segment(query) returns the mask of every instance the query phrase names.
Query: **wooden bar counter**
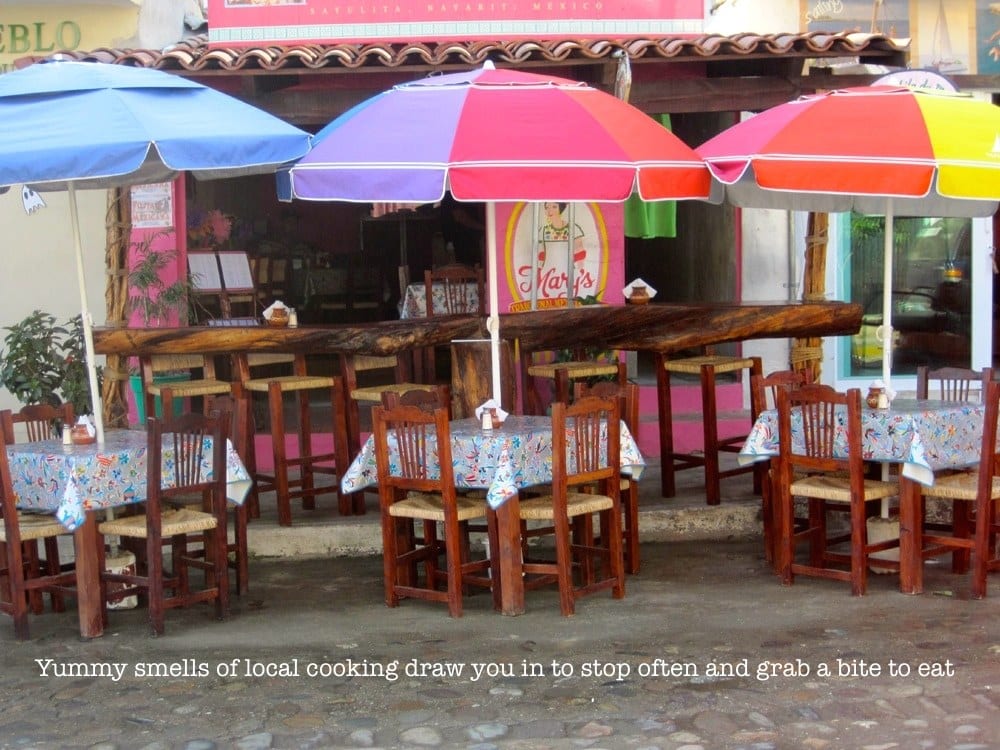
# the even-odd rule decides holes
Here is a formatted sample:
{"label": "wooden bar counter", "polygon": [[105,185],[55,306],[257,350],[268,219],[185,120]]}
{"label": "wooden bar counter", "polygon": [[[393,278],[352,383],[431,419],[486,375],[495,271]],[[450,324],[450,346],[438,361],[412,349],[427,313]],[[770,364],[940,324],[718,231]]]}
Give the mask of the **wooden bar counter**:
{"label": "wooden bar counter", "polygon": [[[754,302],[698,304],[596,305],[501,315],[500,336],[535,350],[588,346],[638,351],[672,352],[699,346],[754,339],[846,335],[861,330],[861,306],[853,303],[829,302]],[[429,318],[346,325],[302,326],[295,328],[254,327],[96,328],[94,333],[96,353],[129,356],[149,354],[183,353],[284,352],[389,354],[435,345],[448,345],[452,340],[486,338],[485,319],[472,316],[436,316]]]}

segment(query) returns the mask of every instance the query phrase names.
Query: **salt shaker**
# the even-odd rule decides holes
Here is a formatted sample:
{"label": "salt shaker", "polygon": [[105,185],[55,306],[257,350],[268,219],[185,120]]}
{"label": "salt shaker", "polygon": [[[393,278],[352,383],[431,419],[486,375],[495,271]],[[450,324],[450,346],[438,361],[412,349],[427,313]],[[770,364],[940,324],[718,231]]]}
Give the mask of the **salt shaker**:
{"label": "salt shaker", "polygon": [[493,421],[492,419],[491,410],[487,409],[482,409],[481,423],[482,429],[487,430],[493,430]]}
{"label": "salt shaker", "polygon": [[67,424],[63,424],[62,429],[62,444],[65,446],[72,446],[71,429],[71,425]]}
{"label": "salt shaker", "polygon": [[298,323],[297,316],[297,312],[295,308],[288,308],[288,327],[297,327]]}

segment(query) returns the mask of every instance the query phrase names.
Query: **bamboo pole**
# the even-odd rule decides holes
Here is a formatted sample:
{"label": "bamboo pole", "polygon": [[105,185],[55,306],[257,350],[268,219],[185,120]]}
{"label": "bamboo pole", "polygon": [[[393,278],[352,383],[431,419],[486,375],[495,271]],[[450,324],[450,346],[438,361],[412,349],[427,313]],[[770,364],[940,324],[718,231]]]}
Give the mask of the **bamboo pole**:
{"label": "bamboo pole", "polygon": [[[106,254],[105,258],[107,278],[105,292],[107,324],[113,327],[122,327],[126,325],[125,317],[128,304],[128,253],[131,231],[131,209],[130,190],[126,188],[108,190],[108,199],[106,215]],[[115,354],[108,354],[103,372],[102,391],[105,424],[114,427],[128,427],[128,411],[125,388],[129,375],[127,357]]]}

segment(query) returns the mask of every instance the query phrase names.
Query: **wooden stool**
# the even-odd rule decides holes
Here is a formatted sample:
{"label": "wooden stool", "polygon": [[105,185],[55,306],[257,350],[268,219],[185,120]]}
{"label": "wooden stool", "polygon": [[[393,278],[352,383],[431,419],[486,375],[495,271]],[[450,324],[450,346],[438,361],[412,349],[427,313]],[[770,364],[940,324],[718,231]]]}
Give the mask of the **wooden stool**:
{"label": "wooden stool", "polygon": [[[276,495],[279,526],[291,526],[291,499],[301,499],[303,509],[315,509],[315,497],[322,494],[337,494],[339,512],[343,515],[364,513],[364,503],[341,492],[339,478],[349,464],[345,403],[341,377],[309,375],[306,370],[305,356],[301,354],[239,353],[236,358],[240,380],[233,386],[236,399],[245,399],[245,409],[252,412],[251,393],[266,394],[269,408],[274,468],[270,475],[257,470],[254,476],[259,492],[275,491]],[[311,391],[320,391],[329,397],[332,425],[333,449],[322,453],[314,445],[310,414],[309,395]],[[297,404],[298,457],[288,456],[285,441],[284,394],[294,394]],[[293,374],[251,377],[251,367],[288,362],[293,364]],[[328,485],[317,485],[313,479],[316,474],[337,475],[337,481]],[[289,467],[297,467],[299,471],[297,479],[289,476]]]}
{"label": "wooden stool", "polygon": [[[706,355],[669,360],[661,353],[655,353],[655,362],[657,377],[661,463],[662,497],[672,497],[676,495],[675,472],[704,465],[707,505],[720,504],[720,478],[754,471],[753,465],[724,471],[719,471],[719,452],[738,452],[747,435],[731,437],[720,440],[718,434],[716,399],[716,378],[717,374],[749,370],[752,375],[762,375],[762,365],[759,357],[741,357]],[[704,455],[674,453],[670,377],[671,373],[696,374],[700,377],[704,442]]]}
{"label": "wooden stool", "polygon": [[533,364],[530,359],[533,355],[525,352],[524,380],[523,389],[525,413],[540,415],[546,413],[536,390],[532,385],[532,378],[546,378],[554,381],[554,401],[569,403],[570,397],[570,381],[601,376],[614,376],[617,383],[623,388],[627,383],[627,371],[625,363],[620,361],[568,361]]}

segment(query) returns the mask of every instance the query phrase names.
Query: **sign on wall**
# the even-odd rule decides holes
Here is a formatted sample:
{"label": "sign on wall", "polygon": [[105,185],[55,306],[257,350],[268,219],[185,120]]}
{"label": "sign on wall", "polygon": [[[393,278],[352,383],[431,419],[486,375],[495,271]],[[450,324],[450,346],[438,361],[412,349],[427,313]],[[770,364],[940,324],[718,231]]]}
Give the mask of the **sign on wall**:
{"label": "sign on wall", "polygon": [[257,44],[265,42],[306,42],[401,41],[494,38],[538,38],[597,36],[643,36],[697,34],[703,33],[706,3],[702,0],[506,0],[502,2],[480,2],[428,0],[396,0],[391,3],[374,3],[362,0],[209,0],[209,42],[221,44]]}
{"label": "sign on wall", "polygon": [[503,236],[498,238],[504,256],[499,279],[500,310],[513,312],[566,306],[569,300],[601,301],[607,303],[621,303],[624,268],[623,212],[621,204],[547,202],[541,203],[498,204],[498,226],[503,228]]}

